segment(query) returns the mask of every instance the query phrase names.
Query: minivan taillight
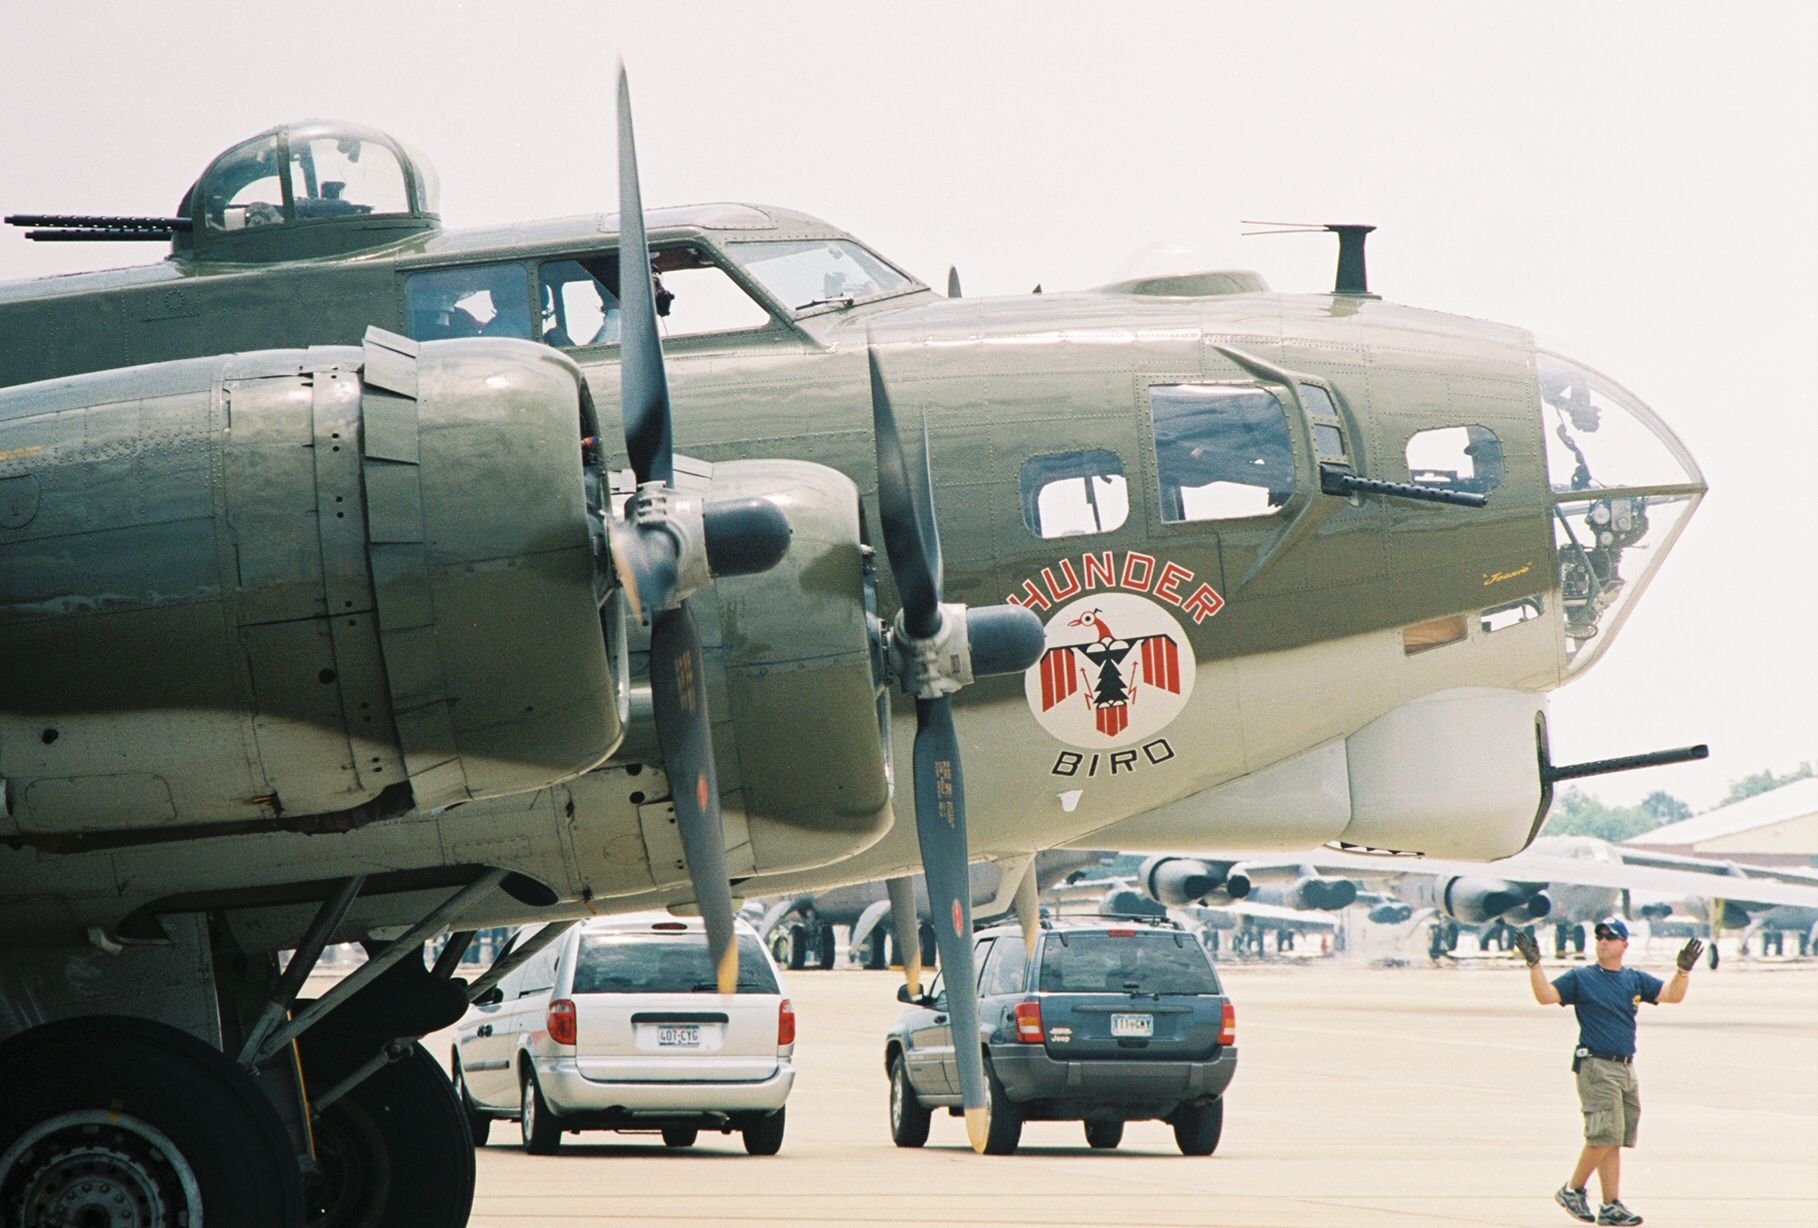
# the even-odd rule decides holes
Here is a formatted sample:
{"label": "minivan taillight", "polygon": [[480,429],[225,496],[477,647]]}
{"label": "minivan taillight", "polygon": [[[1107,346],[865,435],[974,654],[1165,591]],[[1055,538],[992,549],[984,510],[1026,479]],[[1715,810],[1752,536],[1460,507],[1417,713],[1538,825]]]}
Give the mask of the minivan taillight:
{"label": "minivan taillight", "polygon": [[1015,1037],[1018,1043],[1033,1044],[1042,1044],[1044,1037],[1040,1000],[1030,1000],[1016,1004],[1013,1011],[1015,1026]]}
{"label": "minivan taillight", "polygon": [[550,1040],[555,1043],[565,1045],[574,1045],[577,1041],[577,1020],[575,1004],[571,1000],[558,999],[550,1002],[546,1016],[546,1027]]}
{"label": "minivan taillight", "polygon": [[796,1020],[791,1002],[783,998],[779,1007],[777,1042],[778,1046],[792,1045],[796,1038]]}
{"label": "minivan taillight", "polygon": [[1218,1045],[1230,1045],[1235,1043],[1235,1008],[1228,1000],[1223,1006],[1221,1031],[1218,1038]]}

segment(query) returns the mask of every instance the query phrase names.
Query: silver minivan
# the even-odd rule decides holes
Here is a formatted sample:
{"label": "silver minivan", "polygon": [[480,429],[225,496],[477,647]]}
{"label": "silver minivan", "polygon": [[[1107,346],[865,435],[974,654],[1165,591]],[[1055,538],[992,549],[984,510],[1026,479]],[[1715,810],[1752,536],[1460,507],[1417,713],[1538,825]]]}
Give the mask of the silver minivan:
{"label": "silver minivan", "polygon": [[[658,1133],[669,1147],[691,1146],[701,1129],[739,1131],[750,1154],[775,1155],[783,1140],[786,1101],[792,1087],[795,1020],[774,964],[751,926],[738,922],[739,978],[736,994],[719,995],[702,921],[657,913],[591,919],[577,926],[512,973],[471,1007],[458,1025],[451,1070],[477,1146],[484,1143],[495,1118],[517,1118],[526,1151],[553,1153],[564,1132],[594,1129]],[[538,927],[528,927],[511,940],[524,941]]]}

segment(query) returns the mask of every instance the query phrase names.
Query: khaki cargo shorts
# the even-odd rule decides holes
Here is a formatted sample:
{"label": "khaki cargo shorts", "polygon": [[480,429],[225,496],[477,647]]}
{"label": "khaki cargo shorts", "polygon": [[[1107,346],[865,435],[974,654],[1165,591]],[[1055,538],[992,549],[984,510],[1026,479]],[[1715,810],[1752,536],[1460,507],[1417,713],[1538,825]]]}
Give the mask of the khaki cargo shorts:
{"label": "khaki cargo shorts", "polygon": [[1578,1093],[1585,1120],[1584,1137],[1587,1145],[1635,1147],[1641,1106],[1634,1065],[1588,1056],[1582,1060],[1576,1077]]}

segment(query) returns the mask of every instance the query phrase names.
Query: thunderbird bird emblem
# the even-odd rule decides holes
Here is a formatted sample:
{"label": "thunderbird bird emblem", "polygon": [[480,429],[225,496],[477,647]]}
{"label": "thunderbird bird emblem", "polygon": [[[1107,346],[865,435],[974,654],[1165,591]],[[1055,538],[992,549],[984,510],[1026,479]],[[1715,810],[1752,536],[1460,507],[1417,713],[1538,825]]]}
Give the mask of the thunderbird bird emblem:
{"label": "thunderbird bird emblem", "polygon": [[1047,650],[1026,677],[1026,692],[1032,711],[1051,734],[1074,745],[1096,748],[1153,737],[1180,713],[1192,688],[1195,667],[1191,647],[1175,619],[1157,602],[1130,594],[1106,592],[1078,601],[1060,610],[1049,620]]}

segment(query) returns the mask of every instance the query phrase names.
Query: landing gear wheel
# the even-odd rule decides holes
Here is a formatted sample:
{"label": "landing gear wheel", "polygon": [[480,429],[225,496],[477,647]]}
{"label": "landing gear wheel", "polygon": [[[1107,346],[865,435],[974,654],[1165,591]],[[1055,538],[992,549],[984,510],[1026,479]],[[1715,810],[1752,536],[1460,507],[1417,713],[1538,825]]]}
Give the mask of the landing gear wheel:
{"label": "landing gear wheel", "polygon": [[[405,1055],[381,1068],[321,1112],[313,1126],[320,1174],[309,1181],[305,1192],[309,1224],[323,1228],[460,1228],[469,1221],[475,1186],[474,1141],[468,1127],[468,1111],[438,1063],[420,1043],[413,1043]],[[366,1044],[319,1028],[302,1041],[306,1082],[317,1093],[335,1084],[370,1055]]]}
{"label": "landing gear wheel", "polygon": [[820,924],[816,930],[816,942],[815,961],[818,968],[822,970],[831,970],[835,964],[836,948],[835,933],[832,925]]}
{"label": "landing gear wheel", "polygon": [[523,1147],[529,1154],[546,1155],[555,1153],[561,1141],[562,1131],[559,1121],[549,1109],[532,1072],[526,1070],[521,1077],[521,1107],[520,1124]]}
{"label": "landing gear wheel", "polygon": [[1710,944],[1708,956],[1708,967],[1712,970],[1716,970],[1720,962],[1717,939],[1713,938]]}
{"label": "landing gear wheel", "polygon": [[988,1059],[985,1064],[990,1120],[984,1152],[990,1155],[1013,1155],[1019,1146],[1024,1121],[1022,1108],[1011,1101]]}
{"label": "landing gear wheel", "polygon": [[1089,1147],[1096,1150],[1112,1150],[1117,1148],[1121,1142],[1126,1124],[1121,1121],[1086,1121],[1084,1125],[1084,1132]]}
{"label": "landing gear wheel", "polygon": [[699,1132],[698,1127],[671,1126],[662,1128],[661,1135],[664,1145],[670,1148],[684,1148],[692,1146],[697,1140]]}
{"label": "landing gear wheel", "polygon": [[493,1118],[479,1111],[473,1104],[465,1082],[457,1052],[451,1059],[451,1067],[454,1086],[475,1148],[483,1147],[488,1140]]}
{"label": "landing gear wheel", "polygon": [[807,957],[808,931],[806,926],[799,924],[792,924],[788,929],[788,955],[787,966],[789,970],[798,971],[806,967]]}
{"label": "landing gear wheel", "polygon": [[301,1174],[289,1136],[269,1100],[229,1059],[201,1041],[166,1025],[140,1019],[98,1016],[76,1018],[36,1028],[0,1045],[0,1219],[4,1223],[99,1225],[139,1228],[203,1221],[211,1228],[300,1228],[304,1221]]}
{"label": "landing gear wheel", "polygon": [[1172,1123],[1177,1145],[1183,1154],[1193,1156],[1210,1156],[1216,1149],[1222,1133],[1223,1107],[1222,1097],[1208,1103],[1183,1105],[1176,1113]]}
{"label": "landing gear wheel", "polygon": [[924,968],[931,969],[938,967],[939,960],[938,949],[934,927],[931,923],[924,922],[920,925],[918,933]]}
{"label": "landing gear wheel", "polygon": [[906,1148],[918,1148],[925,1145],[930,1129],[932,1113],[918,1102],[909,1079],[904,1058],[900,1054],[892,1059],[890,1071],[890,1094],[889,1107],[891,1135],[895,1146]]}
{"label": "landing gear wheel", "polygon": [[879,930],[874,929],[868,940],[863,953],[862,966],[868,970],[882,970],[888,967],[887,936]]}
{"label": "landing gear wheel", "polygon": [[786,1109],[780,1108],[774,1112],[762,1117],[742,1129],[743,1142],[747,1153],[756,1156],[769,1156],[777,1154],[783,1142],[786,1124]]}

